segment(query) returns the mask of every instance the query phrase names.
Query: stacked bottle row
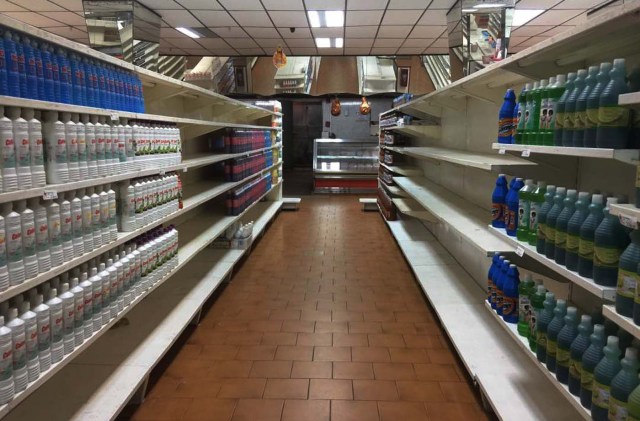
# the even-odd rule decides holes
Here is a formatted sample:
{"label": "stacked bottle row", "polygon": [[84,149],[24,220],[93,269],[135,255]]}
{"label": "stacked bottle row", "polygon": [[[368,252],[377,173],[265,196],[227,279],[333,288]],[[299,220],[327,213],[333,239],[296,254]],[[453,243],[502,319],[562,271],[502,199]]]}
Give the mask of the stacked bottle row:
{"label": "stacked bottle row", "polygon": [[393,111],[383,116],[379,123],[379,128],[384,129],[390,127],[408,125],[412,124],[413,117],[398,111]]}
{"label": "stacked bottle row", "polygon": [[262,170],[273,165],[274,163],[274,156],[272,151],[267,151],[260,154],[242,158],[236,158],[225,161],[225,181],[229,181],[233,182],[238,181],[257,173]]}
{"label": "stacked bottle row", "polygon": [[227,128],[222,140],[224,145],[224,153],[237,153],[248,152],[254,150],[266,148],[272,146],[277,135],[271,130],[239,129]]}
{"label": "stacked bottle row", "polygon": [[104,188],[99,187],[60,194],[57,201],[49,200],[43,201],[39,198],[31,198],[28,203],[24,200],[14,203],[3,203],[0,219],[0,292],[23,282],[73,259],[77,258],[117,239],[116,194],[107,184]]}
{"label": "stacked bottle row", "polygon": [[126,308],[138,297],[169,274],[178,265],[178,231],[172,226],[148,232],[131,242],[107,253],[27,292],[0,304],[0,355],[0,405],[12,400],[15,394],[26,389],[27,385],[35,380],[101,329]]}
{"label": "stacked bottle row", "polygon": [[123,181],[119,186],[118,205],[117,213],[119,217],[118,229],[122,232],[135,231],[161,218],[168,216],[182,208],[182,183],[177,173],[169,173],[164,175]]}
{"label": "stacked bottle row", "polygon": [[[157,166],[157,159],[161,158],[166,160],[171,163],[170,165],[180,163],[181,159],[181,138],[179,128],[175,125],[164,123],[159,123],[144,121],[136,121],[132,123],[132,140],[133,150],[136,161],[141,160],[141,168],[146,168],[145,163],[149,164],[148,167],[153,167]],[[125,136],[129,133],[125,125]],[[150,162],[146,161],[153,160]]]}
{"label": "stacked bottle row", "polygon": [[628,77],[627,84],[624,59],[617,59],[610,63],[604,63],[564,75],[560,75],[533,83],[528,82],[515,103],[515,93],[508,89],[500,114],[498,142],[534,145],[623,149],[624,148],[640,148],[640,113],[632,114],[630,109],[618,105],[619,94],[640,91],[640,68],[636,68]]}
{"label": "stacked bottle row", "polygon": [[132,72],[62,47],[57,47],[1,27],[2,39],[0,46],[0,95],[4,95],[39,100],[141,113],[145,112],[142,81]]}
{"label": "stacked bottle row", "polygon": [[250,182],[244,185],[239,188],[228,193],[226,201],[227,215],[237,216],[262,197],[267,192],[272,188],[272,174],[269,173],[256,180]]}

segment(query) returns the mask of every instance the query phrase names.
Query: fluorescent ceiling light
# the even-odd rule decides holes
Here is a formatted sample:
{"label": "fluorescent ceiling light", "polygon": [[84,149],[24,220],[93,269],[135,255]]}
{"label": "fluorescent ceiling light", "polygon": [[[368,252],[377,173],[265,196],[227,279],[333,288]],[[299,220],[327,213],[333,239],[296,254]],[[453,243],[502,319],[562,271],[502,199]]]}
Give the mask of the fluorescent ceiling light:
{"label": "fluorescent ceiling light", "polygon": [[189,37],[197,39],[202,37],[197,33],[187,28],[183,27],[178,27],[175,29]]}
{"label": "fluorescent ceiling light", "polygon": [[344,27],[344,11],[325,11],[325,21],[327,27]]}
{"label": "fluorescent ceiling light", "polygon": [[535,10],[519,9],[515,9],[513,17],[512,26],[521,26],[538,16],[546,10]]}
{"label": "fluorescent ceiling light", "polygon": [[330,48],[331,46],[331,42],[330,38],[316,38],[316,44],[318,48]]}
{"label": "fluorescent ceiling light", "polygon": [[504,7],[507,5],[504,3],[481,3],[473,6],[473,8],[477,9],[488,8],[497,8]]}
{"label": "fluorescent ceiling light", "polygon": [[344,42],[343,38],[336,38],[335,41],[335,48],[342,48],[343,46],[343,42]]}
{"label": "fluorescent ceiling light", "polygon": [[308,17],[310,25],[315,28],[320,27],[320,19],[318,11],[308,11]]}
{"label": "fluorescent ceiling light", "polygon": [[477,11],[476,9],[472,8],[464,8],[463,10],[462,8],[462,13],[473,13]]}

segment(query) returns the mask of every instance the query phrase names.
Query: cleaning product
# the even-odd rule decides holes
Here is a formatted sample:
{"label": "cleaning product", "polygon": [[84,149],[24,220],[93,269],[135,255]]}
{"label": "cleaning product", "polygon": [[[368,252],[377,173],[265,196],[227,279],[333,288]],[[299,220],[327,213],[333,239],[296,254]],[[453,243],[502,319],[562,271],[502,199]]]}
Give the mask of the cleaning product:
{"label": "cleaning product", "polygon": [[33,187],[43,187],[46,183],[46,174],[44,164],[44,142],[42,132],[42,124],[35,116],[33,109],[25,109],[23,111],[23,115],[28,124],[28,136],[30,148],[32,184]]}
{"label": "cleaning product", "polygon": [[0,315],[0,404],[4,405],[5,404],[12,400],[15,394],[15,389],[13,379],[13,357],[12,352],[13,348],[12,339],[12,331],[4,323],[4,317]]}
{"label": "cleaning product", "polygon": [[18,66],[18,71],[20,90],[20,96],[24,98],[28,98],[27,82],[26,67],[25,59],[23,47],[20,35],[14,33],[13,38],[15,44],[16,54]]}
{"label": "cleaning product", "polygon": [[107,184],[105,188],[107,194],[108,202],[108,219],[109,239],[110,243],[117,240],[118,225],[117,222],[117,207],[116,194],[114,190],[112,189],[110,184]]}
{"label": "cleaning product", "polygon": [[544,196],[547,190],[546,184],[544,181],[540,181],[532,192],[529,193],[529,201],[530,205],[529,216],[529,223],[528,232],[526,240],[530,245],[534,246],[537,244],[538,228],[539,223],[538,218],[544,202]]}
{"label": "cleaning product", "polygon": [[506,231],[509,236],[515,237],[517,232],[518,223],[519,201],[518,194],[520,190],[524,185],[523,178],[516,178],[513,188],[510,188],[506,199],[508,211],[507,216],[508,222],[506,225]]}
{"label": "cleaning product", "polygon": [[630,119],[630,108],[618,105],[618,97],[622,94],[628,93],[629,89],[625,80],[626,73],[625,66],[625,59],[614,59],[612,69],[609,74],[610,80],[602,90],[600,95],[598,115],[598,125],[596,135],[596,147],[602,148],[624,149],[628,144],[628,139]]}
{"label": "cleaning product", "polygon": [[579,69],[574,81],[573,88],[569,93],[566,99],[564,110],[564,118],[562,138],[562,142],[563,146],[568,147],[574,146],[573,141],[575,125],[575,117],[576,103],[585,85],[585,79],[587,75],[587,71],[584,69]]}
{"label": "cleaning product", "polygon": [[98,274],[98,270],[95,266],[91,268],[89,282],[91,283],[93,292],[92,305],[92,315],[93,324],[92,322],[93,333],[99,331],[102,326],[102,284],[103,286],[102,277]]}
{"label": "cleaning product", "polygon": [[492,273],[492,294],[490,302],[492,309],[497,310],[497,284],[502,273],[502,268],[504,263],[505,257],[503,256],[499,256],[494,270]]}
{"label": "cleaning product", "polygon": [[[32,305],[33,311],[36,315],[37,328],[38,334],[38,356],[41,373],[47,371],[51,365],[51,325],[50,310],[48,306],[43,303],[43,295],[35,293],[32,297]],[[31,290],[35,292],[37,290]]]}
{"label": "cleaning product", "polygon": [[105,125],[96,116],[92,116],[91,120],[94,126],[95,135],[96,143],[96,160],[97,164],[98,176],[107,176],[106,144],[105,146]]}
{"label": "cleaning product", "polygon": [[58,114],[53,111],[43,125],[43,131],[45,142],[46,158],[45,165],[47,182],[53,184],[69,183],[69,173],[67,143],[64,123],[58,119]]}
{"label": "cleaning product", "polygon": [[4,217],[0,216],[0,291],[4,291],[8,289],[10,285],[9,274],[7,263],[7,238],[6,233],[5,222]]}
{"label": "cleaning product", "polygon": [[3,212],[5,224],[6,239],[7,262],[10,284],[17,285],[23,283],[25,279],[25,268],[23,256],[22,234],[21,215],[13,210],[11,202],[3,203]]}
{"label": "cleaning product", "polygon": [[554,316],[554,310],[556,303],[555,295],[551,292],[547,292],[545,296],[544,304],[544,309],[539,314],[536,321],[536,354],[539,361],[545,363],[547,360],[547,329]]}
{"label": "cleaning product", "polygon": [[547,126],[549,85],[555,81],[555,78],[541,80],[539,83],[539,89],[535,96],[538,110],[538,114],[535,118],[536,129],[531,137],[533,144],[538,145],[543,145],[544,139],[544,134]]}
{"label": "cleaning product", "polygon": [[599,122],[599,117],[598,119],[600,96],[602,91],[608,84],[610,80],[609,74],[612,68],[612,64],[606,62],[600,64],[599,70],[596,76],[596,82],[589,94],[587,99],[585,127],[584,134],[584,147],[596,148],[597,129]]}
{"label": "cleaning product", "polygon": [[599,194],[594,194],[588,209],[589,214],[580,228],[579,253],[578,266],[578,272],[582,277],[593,278],[593,270],[594,248],[595,233],[604,216],[603,209],[603,195]]}
{"label": "cleaning product", "polygon": [[75,299],[73,293],[69,292],[69,283],[63,283],[62,285],[61,294],[57,297],[62,300],[63,322],[63,346],[64,354],[66,355],[72,352],[75,348],[75,337],[74,333],[75,319]]}
{"label": "cleaning product", "polygon": [[[84,341],[91,337],[93,333],[93,297],[94,293],[93,289],[93,285],[90,281],[86,271],[81,274],[79,286],[82,288],[83,292],[83,323],[82,321],[83,331],[82,336]],[[77,342],[75,346],[78,346]]]}
{"label": "cleaning product", "polygon": [[537,347],[537,321],[541,315],[541,314],[544,309],[544,303],[546,295],[546,288],[541,284],[535,287],[535,291],[532,295],[531,302],[531,315],[529,321],[529,346],[532,351],[536,353]]}
{"label": "cleaning product", "polygon": [[15,42],[13,40],[13,34],[9,31],[5,31],[3,35],[3,44],[4,48],[7,72],[7,92],[9,96],[20,97],[20,84],[19,75],[18,60]]}
{"label": "cleaning product", "polygon": [[75,277],[71,280],[70,291],[74,297],[74,327],[73,331],[74,335],[74,344],[76,348],[84,342],[84,309],[85,293],[82,287],[79,286],[79,279]]}
{"label": "cleaning product", "polygon": [[518,193],[518,199],[519,203],[518,208],[518,220],[516,236],[519,241],[527,241],[529,232],[530,202],[532,192],[535,191],[536,186],[534,184],[533,180],[529,179],[525,180],[525,185]]}
{"label": "cleaning product", "polygon": [[565,265],[567,232],[569,219],[571,218],[575,209],[575,202],[577,198],[577,191],[573,189],[569,189],[565,198],[563,201],[563,207],[557,219],[555,229],[555,248],[554,259],[559,265]]}
{"label": "cleaning product", "polygon": [[20,319],[24,322],[25,328],[26,361],[28,382],[31,383],[40,377],[40,363],[39,359],[37,314],[30,310],[30,301],[25,301],[21,303],[20,314]]}
{"label": "cleaning product", "polygon": [[487,302],[491,305],[494,297],[495,299],[495,285],[493,281],[493,275],[496,269],[500,256],[499,252],[495,252],[492,258],[492,262],[488,271],[487,292]]}
{"label": "cleaning product", "polygon": [[552,185],[548,185],[544,194],[544,201],[538,213],[537,220],[538,228],[536,234],[536,251],[541,254],[545,254],[546,242],[546,221],[548,213],[552,208],[554,203],[553,201],[556,191],[556,186]]}
{"label": "cleaning product", "polygon": [[[496,311],[498,315],[502,316],[504,299],[504,284],[508,275],[508,271],[510,266],[510,261],[505,259],[499,273],[498,278],[496,285],[496,292],[497,290],[496,299]],[[150,243],[144,245],[143,248],[144,250],[148,251]],[[150,273],[150,268],[146,271]],[[145,250],[144,247],[148,247]]]}
{"label": "cleaning product", "polygon": [[609,404],[611,393],[611,382],[621,369],[620,356],[621,352],[619,348],[618,338],[610,335],[607,339],[607,344],[603,350],[604,356],[594,369],[593,393],[592,398],[591,413],[593,421],[604,421],[608,420]]}
{"label": "cleaning product", "polygon": [[[135,205],[135,188],[133,184],[131,184],[130,180],[126,180],[120,183],[118,207],[119,211],[117,212],[120,216],[120,222],[118,226],[119,230],[123,232],[128,232],[136,230]],[[500,219],[493,218],[492,224],[500,223],[504,228],[504,219],[501,215],[505,204],[499,204]],[[495,211],[495,202],[493,211]],[[505,181],[505,188],[506,186],[506,179]]]}
{"label": "cleaning product", "polygon": [[[492,196],[492,219],[491,223],[494,228],[505,228],[505,213],[507,209],[506,201],[506,197],[508,193],[506,174],[500,174],[497,179]],[[133,188],[134,194],[135,197],[135,188]],[[129,195],[128,189],[126,195]],[[132,229],[127,229],[124,231],[128,231]],[[129,224],[127,227],[132,228]],[[122,193],[120,197],[123,197]]]}
{"label": "cleaning product", "polygon": [[58,296],[56,288],[52,288],[49,295],[49,299],[46,304],[49,308],[50,312],[51,346],[51,363],[55,364],[63,359],[64,353],[64,341],[63,343],[64,327],[63,302]]}
{"label": "cleaning product", "polygon": [[530,273],[526,273],[525,276],[524,281],[520,283],[518,290],[518,331],[519,335],[529,339],[530,333],[530,323],[532,307],[531,306],[531,300],[534,293],[535,284]]}
{"label": "cleaning product", "polygon": [[515,264],[510,264],[503,286],[503,296],[502,315],[505,322],[514,324],[518,323],[519,317],[519,285],[520,283],[518,270]]}
{"label": "cleaning product", "polygon": [[576,76],[578,75],[574,72],[570,72],[567,76],[566,82],[564,86],[564,90],[555,104],[554,111],[555,124],[553,133],[554,137],[554,145],[559,146],[564,146],[563,141],[564,125],[566,120],[565,113],[565,109],[567,100],[574,88]]}
{"label": "cleaning product", "polygon": [[64,261],[64,257],[62,245],[62,238],[61,233],[62,223],[60,210],[60,206],[56,201],[51,201],[47,207],[47,214],[51,263],[52,267],[60,266]]}
{"label": "cleaning product", "polygon": [[83,216],[82,205],[82,201],[80,196],[72,194],[73,198],[71,202],[72,229],[73,233],[73,241],[74,257],[78,258],[85,253],[84,246]]}
{"label": "cleaning product", "polygon": [[528,91],[532,89],[532,83],[527,83],[521,92],[518,98],[518,105],[517,124],[515,132],[515,143],[519,144],[523,144],[524,140],[524,136],[526,124],[526,111],[527,97]]}
{"label": "cleaning product", "polygon": [[569,220],[567,227],[566,250],[565,264],[568,270],[578,271],[580,232],[581,227],[589,214],[588,207],[590,196],[589,192],[579,192],[577,201],[575,203],[575,209]]}
{"label": "cleaning product", "polygon": [[91,121],[87,115],[82,115],[81,120],[83,123],[85,130],[85,140],[87,151],[87,159],[88,173],[90,178],[94,178],[98,177],[97,150],[97,142],[95,129],[95,125]]}
{"label": "cleaning product", "polygon": [[537,129],[537,120],[539,116],[539,104],[540,96],[539,92],[540,88],[539,82],[534,82],[532,89],[527,95],[527,102],[525,114],[525,127],[524,144],[533,144],[535,141]]}
{"label": "cleaning product", "polygon": [[640,263],[640,232],[633,230],[630,235],[631,241],[625,250],[620,256],[618,269],[616,299],[615,302],[616,312],[627,317],[635,317],[634,310],[634,300],[640,278],[637,271],[638,266]]}
{"label": "cleaning product", "polygon": [[103,245],[102,241],[101,218],[101,208],[100,197],[95,191],[93,187],[90,187],[88,190],[91,200],[92,220],[92,226],[93,242],[94,250],[102,246]]}
{"label": "cleaning product", "polygon": [[102,325],[106,325],[109,321],[111,317],[111,287],[112,281],[109,272],[106,270],[108,266],[104,263],[100,263],[99,268],[99,275],[102,280]]}
{"label": "cleaning product", "polygon": [[564,325],[567,312],[567,305],[566,301],[562,299],[558,299],[554,311],[554,316],[547,328],[547,338],[546,361],[547,368],[550,372],[555,373],[557,358],[557,338],[560,331]]}
{"label": "cleaning product", "polygon": [[38,261],[36,247],[36,229],[34,212],[27,207],[26,200],[19,201],[16,209],[20,214],[22,229],[22,242],[23,256],[25,271],[25,279],[31,279],[38,275]]}
{"label": "cleaning product", "polygon": [[65,262],[69,262],[74,258],[73,235],[73,224],[71,214],[71,205],[70,201],[66,199],[64,193],[59,193],[60,216],[61,220],[60,237],[62,242],[63,258]]}
{"label": "cleaning product", "polygon": [[604,326],[600,324],[595,324],[590,339],[590,345],[584,353],[582,357],[581,390],[580,388],[580,401],[583,406],[588,409],[592,407],[592,400],[594,381],[594,371],[599,362],[601,361],[604,355],[603,349],[605,344],[605,330]]}
{"label": "cleaning product", "polygon": [[32,189],[31,157],[28,122],[20,116],[20,109],[10,108],[9,110],[9,114],[12,120],[13,128],[13,138],[15,146],[15,154],[18,182],[18,189]]}
{"label": "cleaning product", "polygon": [[100,224],[101,228],[102,244],[107,244],[110,242],[111,234],[110,236],[109,217],[109,200],[108,193],[104,189],[104,187],[98,187],[98,190],[100,190],[99,196],[100,200]]}
{"label": "cleaning product", "polygon": [[24,55],[27,80],[27,98],[34,99],[39,99],[39,89],[38,70],[37,70],[35,54],[29,38],[23,36],[22,41],[22,47]]}
{"label": "cleaning product", "polygon": [[69,113],[62,113],[62,120],[65,126],[65,137],[67,148],[67,159],[69,171],[69,176],[70,180],[78,180],[80,176],[78,158],[78,151],[77,128],[75,124],[71,119]]}
{"label": "cleaning product", "polygon": [[84,124],[80,119],[78,114],[73,114],[72,117],[74,123],[76,127],[77,139],[78,159],[78,163],[80,178],[84,180],[89,177],[88,159],[88,151],[86,139],[86,130]]}
{"label": "cleaning product", "polygon": [[593,331],[592,319],[590,315],[581,315],[581,321],[577,329],[578,333],[570,347],[570,358],[569,377],[568,381],[569,391],[575,396],[580,396],[580,387],[582,368],[582,357],[584,353],[590,345],[590,336]]}
{"label": "cleaning product", "polygon": [[83,245],[85,253],[91,252],[94,248],[93,239],[92,216],[91,201],[91,197],[87,195],[85,189],[81,189],[78,191],[78,195],[81,199],[82,221]]}
{"label": "cleaning product", "polygon": [[[596,230],[594,241],[594,251],[593,276],[594,282],[600,285],[613,286],[617,285],[618,275],[618,268],[620,256],[629,243],[629,237],[627,231],[621,224],[617,216],[609,214],[610,205],[618,203],[618,199],[613,197],[607,198],[607,206],[603,211],[604,216],[602,221]],[[629,308],[629,316],[631,313],[631,300],[628,300]]]}
{"label": "cleaning product", "polygon": [[563,202],[566,196],[566,188],[562,187],[557,187],[554,199],[554,204],[547,215],[545,225],[545,254],[547,258],[552,259],[555,257],[556,231],[557,219],[561,212],[563,207]]}
{"label": "cleaning product", "polygon": [[618,420],[621,419],[625,420],[628,419],[628,400],[631,393],[640,383],[638,376],[638,371],[640,367],[638,360],[638,352],[636,348],[627,347],[625,352],[625,356],[621,361],[621,369],[612,380],[610,392],[608,419]]}
{"label": "cleaning product", "polygon": [[573,145],[576,147],[585,147],[585,130],[587,126],[587,104],[588,98],[595,85],[597,82],[597,75],[599,70],[599,66],[590,66],[586,77],[584,80],[584,86],[575,103],[573,138]]}
{"label": "cleaning product", "polygon": [[0,140],[2,148],[2,157],[1,161],[3,188],[3,192],[6,192],[18,190],[18,178],[16,166],[16,149],[15,145],[12,120],[3,115],[4,111],[4,107],[0,107],[0,136]]}
{"label": "cleaning product", "polygon": [[628,415],[626,419],[629,421],[635,421],[640,419],[640,385],[638,385],[631,393],[628,398],[628,402],[627,407],[628,411]]}
{"label": "cleaning product", "polygon": [[25,323],[18,316],[18,312],[17,308],[13,307],[8,310],[8,322],[6,326],[11,329],[12,335],[13,348],[12,352],[13,356],[13,379],[16,393],[26,389],[28,383],[26,345]]}
{"label": "cleaning product", "polygon": [[574,307],[568,307],[566,315],[564,318],[564,325],[557,336],[556,367],[556,377],[559,382],[568,385],[571,360],[571,346],[578,334],[578,326],[577,309]]}

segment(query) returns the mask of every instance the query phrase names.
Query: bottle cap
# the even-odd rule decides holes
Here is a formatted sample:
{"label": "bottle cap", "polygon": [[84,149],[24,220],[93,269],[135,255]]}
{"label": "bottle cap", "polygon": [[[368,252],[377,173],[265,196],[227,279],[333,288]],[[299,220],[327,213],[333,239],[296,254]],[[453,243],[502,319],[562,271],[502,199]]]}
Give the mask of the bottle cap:
{"label": "bottle cap", "polygon": [[63,295],[64,293],[68,292],[69,288],[69,284],[67,283],[63,283],[62,286],[62,291]]}
{"label": "bottle cap", "polygon": [[603,202],[603,195],[601,194],[594,194],[592,197],[592,203],[595,204],[602,204]]}
{"label": "bottle cap", "polygon": [[544,285],[537,285],[537,294],[545,294],[545,297],[546,297],[545,291],[546,293],[546,289]]}
{"label": "bottle cap", "polygon": [[577,190],[573,189],[569,189],[568,191],[567,189],[567,196],[571,197],[575,197],[577,194]]}
{"label": "bottle cap", "polygon": [[11,308],[10,308],[8,313],[8,317],[10,321],[17,318],[18,314],[18,309],[14,307],[13,307]]}
{"label": "bottle cap", "polygon": [[585,69],[579,69],[577,72],[577,76],[578,78],[582,78],[586,77],[587,73],[587,70]]}
{"label": "bottle cap", "polygon": [[616,336],[608,336],[607,341],[607,346],[609,347],[618,348],[619,346],[619,338]]}
{"label": "bottle cap", "polygon": [[632,347],[627,347],[625,351],[625,359],[636,361],[638,357],[638,351]]}
{"label": "bottle cap", "polygon": [[574,319],[577,315],[577,308],[572,306],[567,308],[567,316],[572,316]]}
{"label": "bottle cap", "polygon": [[568,190],[564,187],[557,187],[556,190],[556,194],[561,195],[562,195],[566,194],[566,190]]}
{"label": "bottle cap", "polygon": [[580,200],[584,200],[588,198],[590,194],[589,192],[580,192],[578,193],[578,197]]}
{"label": "bottle cap", "polygon": [[600,336],[603,336],[605,332],[605,326],[601,324],[597,324],[595,325],[594,326],[594,330],[593,334]]}
{"label": "bottle cap", "polygon": [[583,314],[581,317],[581,323],[591,323],[592,319],[590,315],[587,314]]}
{"label": "bottle cap", "polygon": [[608,197],[607,200],[607,207],[608,207],[612,204],[617,204],[618,202],[618,198],[614,197]]}

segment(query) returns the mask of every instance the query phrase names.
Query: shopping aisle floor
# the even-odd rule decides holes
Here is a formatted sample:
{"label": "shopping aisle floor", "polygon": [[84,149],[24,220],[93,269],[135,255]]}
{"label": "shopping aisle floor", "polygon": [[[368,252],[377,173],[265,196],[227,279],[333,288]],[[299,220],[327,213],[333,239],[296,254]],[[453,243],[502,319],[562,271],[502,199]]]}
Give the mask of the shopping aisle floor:
{"label": "shopping aisle floor", "polygon": [[486,418],[461,366],[386,226],[377,212],[362,213],[356,196],[305,196],[298,212],[281,212],[230,283],[221,294],[149,393],[145,402],[134,414],[134,420],[293,421],[446,420],[482,420]]}

